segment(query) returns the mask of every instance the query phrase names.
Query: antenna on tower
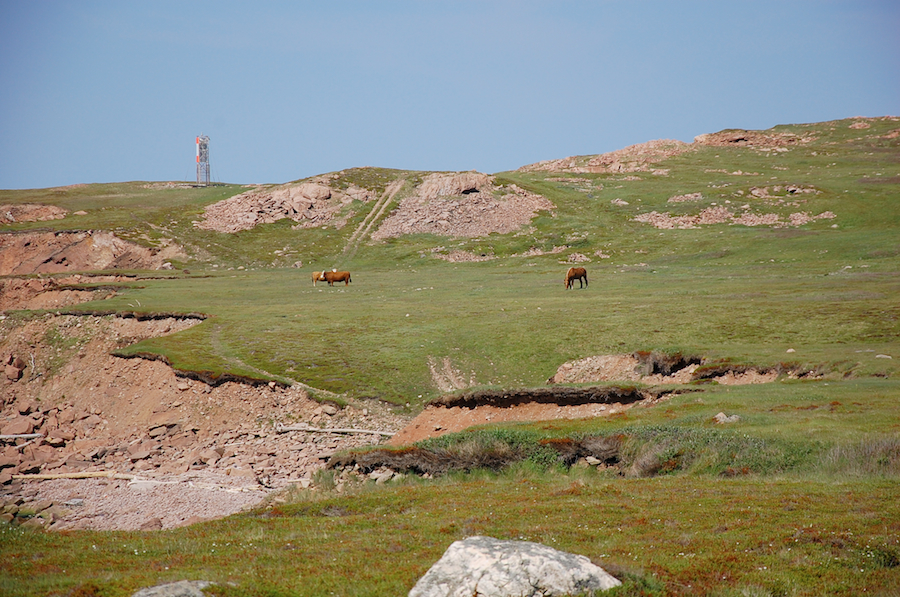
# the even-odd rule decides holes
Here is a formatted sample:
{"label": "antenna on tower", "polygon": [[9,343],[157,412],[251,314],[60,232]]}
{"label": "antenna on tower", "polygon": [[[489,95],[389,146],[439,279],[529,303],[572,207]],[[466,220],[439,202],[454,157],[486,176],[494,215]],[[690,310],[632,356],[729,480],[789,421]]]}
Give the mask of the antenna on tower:
{"label": "antenna on tower", "polygon": [[197,181],[198,186],[209,186],[210,182],[209,153],[209,137],[202,134],[196,138]]}

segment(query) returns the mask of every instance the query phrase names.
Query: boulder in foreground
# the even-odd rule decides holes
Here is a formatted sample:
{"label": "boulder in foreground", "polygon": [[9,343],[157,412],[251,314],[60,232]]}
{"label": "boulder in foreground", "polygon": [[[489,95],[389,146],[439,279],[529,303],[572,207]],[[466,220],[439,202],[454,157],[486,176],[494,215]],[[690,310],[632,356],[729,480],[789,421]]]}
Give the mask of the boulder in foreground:
{"label": "boulder in foreground", "polygon": [[619,581],[584,556],[562,552],[540,544],[522,541],[505,541],[482,536],[476,536],[452,543],[440,560],[420,579],[409,593],[409,597],[527,597],[593,594],[620,585]]}

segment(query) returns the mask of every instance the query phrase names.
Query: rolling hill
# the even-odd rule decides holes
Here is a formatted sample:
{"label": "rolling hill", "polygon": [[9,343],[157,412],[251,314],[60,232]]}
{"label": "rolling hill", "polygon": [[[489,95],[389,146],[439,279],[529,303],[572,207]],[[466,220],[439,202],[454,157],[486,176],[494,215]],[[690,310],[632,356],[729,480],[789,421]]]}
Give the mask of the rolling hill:
{"label": "rolling hill", "polygon": [[[192,551],[244,535],[256,537],[273,563],[311,579],[309,585],[259,564],[263,579],[191,556],[159,554],[160,539],[144,539],[153,566],[115,581],[62,574],[66,538],[5,538],[0,550],[21,555],[39,550],[55,562],[32,591],[14,582],[34,566],[0,572],[0,587],[14,595],[64,593],[95,581],[103,594],[119,594],[164,575],[162,566],[237,581],[230,595],[250,587],[312,596],[326,584],[350,594],[395,594],[408,589],[449,540],[478,533],[556,542],[616,568],[631,594],[853,594],[897,590],[898,532],[894,492],[900,464],[896,406],[900,352],[900,117],[861,118],[780,126],[764,131],[727,130],[698,136],[693,143],[655,140],[607,154],[561,158],[494,174],[353,168],[280,184],[195,186],[176,182],[137,182],[0,192],[0,348],[4,421],[46,435],[37,445],[7,446],[6,493],[23,490],[11,474],[106,470],[132,475],[221,474],[274,489],[312,486],[268,510],[204,524],[203,538],[188,529],[164,530]],[[347,543],[333,569],[326,556],[302,552],[318,569],[282,561],[283,546],[336,533]],[[278,432],[294,427],[367,429],[373,434],[342,437]],[[330,268],[352,271],[352,283],[331,286],[311,279]],[[573,265],[587,268],[589,285],[566,290],[563,275]],[[369,553],[365,543],[376,527],[385,533],[385,552]],[[103,545],[105,561],[115,560],[114,541],[93,534],[83,540]],[[345,568],[364,559],[374,563],[362,581]],[[375,487],[375,475],[387,471],[398,480]],[[169,529],[189,520],[186,515],[160,523]],[[599,459],[598,439],[613,455]]]}

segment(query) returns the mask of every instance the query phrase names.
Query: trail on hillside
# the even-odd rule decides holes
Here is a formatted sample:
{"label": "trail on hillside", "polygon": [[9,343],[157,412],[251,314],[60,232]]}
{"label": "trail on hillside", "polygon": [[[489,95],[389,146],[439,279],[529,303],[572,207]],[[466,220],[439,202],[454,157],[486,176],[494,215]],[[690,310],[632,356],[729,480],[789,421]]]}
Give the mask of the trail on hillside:
{"label": "trail on hillside", "polygon": [[399,178],[388,185],[383,193],[364,220],[357,228],[351,236],[344,248],[341,257],[342,261],[352,259],[355,255],[359,246],[366,236],[369,235],[374,224],[379,221],[393,199],[402,188],[406,182],[406,178]]}

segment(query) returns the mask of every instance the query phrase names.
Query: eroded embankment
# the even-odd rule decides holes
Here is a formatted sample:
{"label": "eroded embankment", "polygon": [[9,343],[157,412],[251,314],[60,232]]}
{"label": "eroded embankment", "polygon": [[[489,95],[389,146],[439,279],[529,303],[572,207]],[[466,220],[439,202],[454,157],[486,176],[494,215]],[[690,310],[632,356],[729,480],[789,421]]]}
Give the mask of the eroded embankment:
{"label": "eroded embankment", "polygon": [[513,446],[500,442],[493,442],[485,445],[461,444],[446,448],[426,448],[415,446],[399,449],[381,449],[337,455],[329,460],[328,469],[351,470],[364,474],[369,474],[379,468],[386,469],[399,473],[411,473],[419,475],[440,475],[452,470],[467,471],[478,469],[500,470],[514,463],[528,458],[537,450],[545,449],[554,455],[559,462],[570,466],[580,458],[590,458],[598,464],[612,465],[619,461],[619,456],[624,436],[617,435],[605,437],[594,436],[575,440],[566,438],[542,440],[535,446]]}
{"label": "eroded embankment", "polygon": [[457,407],[470,408],[489,406],[500,408],[508,408],[525,404],[551,404],[559,406],[572,406],[590,404],[629,404],[653,397],[659,393],[657,390],[640,389],[633,386],[621,386],[575,387],[551,386],[529,389],[479,390],[458,394],[445,395],[430,401],[428,405],[449,408]]}
{"label": "eroded embankment", "polygon": [[649,405],[671,394],[699,390],[693,389],[670,389],[624,385],[580,387],[552,386],[528,389],[480,390],[443,396],[432,401],[407,426],[388,441],[388,445],[397,446],[408,445],[425,439],[463,430],[476,425],[505,422],[520,422],[561,419],[573,419],[606,416],[620,412],[640,403]]}
{"label": "eroded embankment", "polygon": [[774,382],[780,375],[808,379],[817,378],[821,375],[815,370],[802,367],[795,363],[780,363],[769,366],[747,364],[678,353],[669,354],[655,351],[637,351],[631,354],[597,355],[563,363],[547,382],[553,384],[592,383],[609,381],[618,382],[626,381],[655,384],[717,383],[723,385],[742,385]]}
{"label": "eroded embankment", "polygon": [[164,241],[160,248],[148,248],[119,238],[110,232],[98,231],[62,231],[58,232],[21,232],[0,234],[0,276],[126,269],[168,269],[172,267],[168,260],[187,258],[181,248],[170,241]]}
{"label": "eroded embankment", "polygon": [[[58,507],[44,517],[27,514],[25,520],[51,528],[131,529],[176,527],[201,517],[224,516],[262,499],[268,489],[294,483],[309,484],[311,477],[335,451],[377,443],[382,435],[402,427],[404,420],[380,402],[352,403],[343,408],[314,401],[303,387],[225,382],[214,386],[186,378],[159,360],[117,358],[112,352],[144,338],[176,333],[200,322],[192,319],[45,314],[37,317],[8,316],[0,319],[0,353],[7,368],[0,377],[0,480],[0,507],[12,502],[31,504],[54,502]],[[335,433],[332,429],[364,429],[380,433]],[[64,506],[72,494],[78,496],[78,507]],[[252,491],[254,495],[236,499],[234,491]],[[70,480],[64,477],[104,477],[100,479]],[[200,496],[195,493],[201,485],[209,488]]]}

